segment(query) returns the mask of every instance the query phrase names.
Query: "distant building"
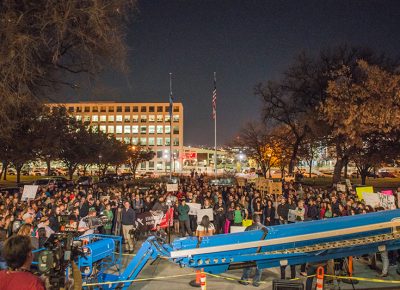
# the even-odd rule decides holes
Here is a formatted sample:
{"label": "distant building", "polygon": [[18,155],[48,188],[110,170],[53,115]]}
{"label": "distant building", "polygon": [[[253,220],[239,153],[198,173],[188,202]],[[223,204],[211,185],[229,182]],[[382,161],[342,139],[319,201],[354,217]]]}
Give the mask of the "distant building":
{"label": "distant building", "polygon": [[[169,152],[170,150],[170,142],[172,142],[173,161],[171,169],[179,173],[182,169],[183,143],[183,107],[182,103],[174,103],[172,117],[172,129],[170,125],[169,103],[128,103],[106,102],[78,102],[76,103],[58,103],[48,104],[51,106],[57,106],[61,105],[66,107],[69,114],[73,115],[76,119],[87,123],[105,133],[114,135],[116,139],[131,145],[141,145],[150,147],[156,154],[153,160],[141,164],[138,170],[143,171],[151,171],[161,173],[170,170]],[[169,135],[172,130],[172,141]]]}
{"label": "distant building", "polygon": [[[182,159],[183,165],[183,170],[186,172],[193,170],[210,173],[214,171],[214,158],[215,150],[210,148],[205,148],[188,146],[184,146],[183,149]],[[228,151],[220,149],[217,149],[217,163],[218,173],[225,169],[229,169],[229,170],[234,168],[234,159]]]}

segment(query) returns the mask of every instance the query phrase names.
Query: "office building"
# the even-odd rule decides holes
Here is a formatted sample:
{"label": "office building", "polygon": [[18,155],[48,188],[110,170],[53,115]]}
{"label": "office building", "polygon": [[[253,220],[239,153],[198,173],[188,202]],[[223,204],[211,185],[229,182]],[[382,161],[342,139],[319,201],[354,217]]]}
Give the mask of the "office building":
{"label": "office building", "polygon": [[154,159],[148,162],[142,163],[138,169],[140,171],[152,171],[158,173],[166,172],[170,170],[170,159],[169,154],[171,141],[173,156],[172,170],[176,172],[180,172],[182,168],[183,142],[183,108],[182,103],[173,103],[172,123],[170,123],[169,103],[133,103],[111,102],[78,102],[76,103],[48,104],[51,106],[61,105],[66,107],[67,111],[77,119],[87,123],[105,133],[114,135],[116,139],[131,145],[140,145],[150,147],[156,154]]}

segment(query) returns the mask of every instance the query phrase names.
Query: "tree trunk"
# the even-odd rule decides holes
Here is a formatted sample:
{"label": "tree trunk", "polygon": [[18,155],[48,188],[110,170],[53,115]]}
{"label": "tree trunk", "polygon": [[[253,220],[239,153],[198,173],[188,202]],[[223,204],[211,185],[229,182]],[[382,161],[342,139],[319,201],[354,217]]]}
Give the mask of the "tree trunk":
{"label": "tree trunk", "polygon": [[7,180],[7,169],[9,164],[10,163],[7,162],[3,163],[4,171],[3,175],[4,173],[3,180]]}
{"label": "tree trunk", "polygon": [[5,171],[5,167],[7,163],[8,162],[3,161],[2,164],[2,169],[0,173],[0,180],[2,178],[3,174],[3,173],[7,172]]}
{"label": "tree trunk", "polygon": [[17,184],[20,183],[21,172],[23,165],[22,163],[21,165],[17,165],[15,166],[16,168],[16,182]]}
{"label": "tree trunk", "polygon": [[50,176],[51,175],[51,171],[50,173],[51,169],[51,160],[50,159],[46,159],[47,171],[47,176]]}
{"label": "tree trunk", "polygon": [[261,169],[261,170],[263,174],[264,179],[266,177],[267,169],[264,163],[262,161],[260,165]]}
{"label": "tree trunk", "polygon": [[309,178],[311,178],[312,170],[312,161],[313,161],[311,158],[309,165]]}
{"label": "tree trunk", "polygon": [[296,138],[296,141],[293,146],[293,150],[290,161],[289,166],[289,174],[293,174],[295,165],[295,160],[296,162],[299,147],[301,142],[301,138]]}
{"label": "tree trunk", "polygon": [[347,179],[348,177],[348,165],[349,161],[346,161],[344,167],[344,178]]}
{"label": "tree trunk", "polygon": [[76,165],[71,165],[69,166],[68,167],[68,171],[69,179],[71,180],[73,179],[73,175],[76,169]]}
{"label": "tree trunk", "polygon": [[334,168],[333,179],[332,181],[334,184],[339,182],[341,179],[341,173],[343,166],[343,162],[342,158],[338,158],[335,164]]}
{"label": "tree trunk", "polygon": [[360,173],[361,177],[361,184],[364,185],[366,184],[366,181],[367,173],[363,172]]}

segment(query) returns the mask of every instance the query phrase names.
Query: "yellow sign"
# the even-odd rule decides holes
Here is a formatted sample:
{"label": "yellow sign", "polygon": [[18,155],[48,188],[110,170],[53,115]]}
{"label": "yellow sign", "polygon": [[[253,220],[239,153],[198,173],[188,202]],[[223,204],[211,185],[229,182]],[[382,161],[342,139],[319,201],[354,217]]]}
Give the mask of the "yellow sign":
{"label": "yellow sign", "polygon": [[362,200],[363,198],[363,193],[374,193],[374,190],[372,186],[366,186],[364,187],[357,187],[356,190],[357,195],[359,200]]}

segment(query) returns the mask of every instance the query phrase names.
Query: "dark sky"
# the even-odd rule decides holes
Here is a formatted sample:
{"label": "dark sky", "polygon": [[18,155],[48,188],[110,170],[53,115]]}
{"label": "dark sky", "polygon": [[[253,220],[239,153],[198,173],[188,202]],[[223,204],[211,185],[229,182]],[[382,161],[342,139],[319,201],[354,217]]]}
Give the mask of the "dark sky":
{"label": "dark sky", "polygon": [[129,26],[128,41],[130,48],[128,63],[131,72],[127,76],[115,73],[106,74],[103,82],[95,83],[92,95],[79,94],[68,100],[110,100],[139,102],[168,101],[169,85],[169,72],[173,72],[173,88],[175,100],[183,102],[185,115],[184,141],[185,145],[213,144],[213,122],[211,118],[211,94],[213,86],[213,72],[217,71],[218,109],[218,144],[222,145],[230,141],[246,122],[260,118],[261,103],[253,94],[254,84],[271,79],[277,79],[296,55],[303,50],[310,53],[316,53],[321,49],[346,43],[352,45],[361,45],[396,56],[400,47],[400,1],[378,1],[324,0],[309,1],[299,0],[288,1],[216,0],[140,0],[137,14]]}

